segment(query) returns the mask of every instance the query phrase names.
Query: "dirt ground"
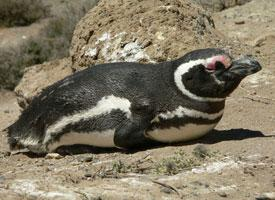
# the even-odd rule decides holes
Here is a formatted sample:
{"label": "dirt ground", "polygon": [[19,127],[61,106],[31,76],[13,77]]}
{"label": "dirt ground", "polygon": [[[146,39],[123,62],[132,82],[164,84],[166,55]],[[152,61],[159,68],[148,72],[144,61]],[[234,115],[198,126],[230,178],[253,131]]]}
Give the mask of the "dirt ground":
{"label": "dirt ground", "polygon": [[[275,0],[255,0],[244,5],[228,9],[218,13],[214,13],[214,18],[217,30],[234,40],[239,40],[254,47],[263,66],[262,71],[245,79],[234,93],[227,100],[224,117],[215,130],[199,140],[170,146],[166,146],[132,152],[94,149],[91,153],[61,156],[57,155],[49,155],[45,157],[39,157],[29,154],[9,154],[4,133],[0,134],[0,199],[90,199],[94,200],[107,199],[234,199],[275,199],[275,60]],[[8,91],[0,91],[0,130],[15,121],[20,112],[14,94]]]}

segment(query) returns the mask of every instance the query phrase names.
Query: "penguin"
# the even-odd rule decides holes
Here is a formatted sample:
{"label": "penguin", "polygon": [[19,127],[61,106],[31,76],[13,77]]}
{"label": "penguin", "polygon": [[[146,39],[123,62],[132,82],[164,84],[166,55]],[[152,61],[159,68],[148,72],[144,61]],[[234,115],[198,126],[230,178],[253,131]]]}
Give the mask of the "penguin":
{"label": "penguin", "polygon": [[244,56],[235,60],[222,49],[213,48],[195,50],[175,60],[154,64],[144,64],[129,62],[124,62],[101,64],[96,65],[75,73],[57,82],[43,90],[39,95],[34,98],[30,104],[22,113],[18,120],[7,128],[9,146],[11,150],[26,148],[33,153],[47,153],[56,151],[60,147],[75,145],[89,145],[97,147],[129,149],[139,147],[143,147],[157,143],[171,143],[191,140],[202,136],[212,130],[222,118],[226,98],[239,84],[243,78],[260,70],[262,65],[250,56]]}

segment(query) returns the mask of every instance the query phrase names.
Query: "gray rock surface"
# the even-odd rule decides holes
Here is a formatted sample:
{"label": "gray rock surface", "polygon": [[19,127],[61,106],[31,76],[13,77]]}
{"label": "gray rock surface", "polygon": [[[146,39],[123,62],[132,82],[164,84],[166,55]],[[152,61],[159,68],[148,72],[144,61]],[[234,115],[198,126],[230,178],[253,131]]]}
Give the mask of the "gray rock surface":
{"label": "gray rock surface", "polygon": [[192,0],[195,2],[199,4],[204,8],[207,10],[212,11],[220,11],[226,9],[230,7],[232,7],[245,4],[246,3],[252,1],[250,0]]}

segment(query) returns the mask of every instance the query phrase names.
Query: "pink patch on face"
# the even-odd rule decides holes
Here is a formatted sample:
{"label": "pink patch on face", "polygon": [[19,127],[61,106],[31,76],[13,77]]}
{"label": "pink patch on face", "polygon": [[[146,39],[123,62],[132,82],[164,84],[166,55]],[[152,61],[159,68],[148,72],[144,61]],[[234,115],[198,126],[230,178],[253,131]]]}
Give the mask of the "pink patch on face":
{"label": "pink patch on face", "polygon": [[220,62],[224,64],[222,65],[226,66],[224,67],[227,68],[229,67],[231,63],[231,59],[228,56],[224,55],[220,55],[212,57],[210,60],[207,60],[207,64],[206,68],[210,70],[215,70],[216,68],[216,62]]}

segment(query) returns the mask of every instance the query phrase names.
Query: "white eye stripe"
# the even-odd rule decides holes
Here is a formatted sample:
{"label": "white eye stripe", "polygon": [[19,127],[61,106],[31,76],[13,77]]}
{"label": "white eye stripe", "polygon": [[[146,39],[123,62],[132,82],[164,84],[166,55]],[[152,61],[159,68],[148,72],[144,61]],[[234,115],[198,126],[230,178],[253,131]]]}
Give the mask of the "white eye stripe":
{"label": "white eye stripe", "polygon": [[192,93],[188,90],[186,88],[182,82],[182,75],[188,72],[192,67],[196,65],[203,64],[204,66],[212,60],[212,58],[210,58],[206,59],[192,60],[187,63],[181,64],[176,70],[174,74],[174,79],[175,83],[178,88],[182,93],[190,98],[198,101],[207,102],[220,102],[225,100],[225,98],[204,97],[202,97]]}

